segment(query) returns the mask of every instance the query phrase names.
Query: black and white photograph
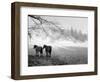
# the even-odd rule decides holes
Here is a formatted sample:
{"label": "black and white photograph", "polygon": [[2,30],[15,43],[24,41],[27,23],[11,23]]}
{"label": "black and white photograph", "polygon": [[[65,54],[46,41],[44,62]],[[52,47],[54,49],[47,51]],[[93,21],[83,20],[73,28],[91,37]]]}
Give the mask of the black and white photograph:
{"label": "black and white photograph", "polygon": [[92,75],[97,75],[97,63],[98,56],[97,53],[97,45],[98,45],[97,41],[98,41],[97,35],[98,29],[97,22],[97,7],[91,6],[72,5],[54,4],[35,3],[21,2],[15,2],[10,5],[12,5],[11,10],[11,16],[12,14],[11,23],[11,75],[12,79],[18,80],[27,79],[51,78],[58,77],[62,77]]}
{"label": "black and white photograph", "polygon": [[84,17],[70,16],[60,16],[38,15],[34,15],[30,14],[26,17],[28,17],[28,35],[27,33],[28,39],[28,67],[37,66],[48,66],[65,65],[73,65],[84,64],[88,64],[88,17]]}

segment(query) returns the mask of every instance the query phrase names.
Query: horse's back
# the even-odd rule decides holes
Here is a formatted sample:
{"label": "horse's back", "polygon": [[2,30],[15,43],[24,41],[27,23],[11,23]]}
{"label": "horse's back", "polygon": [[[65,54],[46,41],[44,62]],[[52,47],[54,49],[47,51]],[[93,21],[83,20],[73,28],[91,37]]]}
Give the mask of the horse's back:
{"label": "horse's back", "polygon": [[38,51],[42,50],[42,48],[43,47],[39,46],[37,48]]}

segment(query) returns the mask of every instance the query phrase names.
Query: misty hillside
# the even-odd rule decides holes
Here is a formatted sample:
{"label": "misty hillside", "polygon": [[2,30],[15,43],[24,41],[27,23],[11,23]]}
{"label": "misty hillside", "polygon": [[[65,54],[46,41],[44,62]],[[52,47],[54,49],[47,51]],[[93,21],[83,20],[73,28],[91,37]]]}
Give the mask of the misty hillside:
{"label": "misty hillside", "polygon": [[[83,46],[87,44],[87,35],[86,33],[82,33],[82,30],[77,30],[73,28],[75,27],[69,27],[70,29],[65,29],[60,23],[55,20],[51,21],[51,20],[45,18],[45,16],[43,19],[43,16],[38,16],[28,15],[29,24],[27,25],[29,25],[28,28],[28,33],[31,44],[41,44],[39,45],[46,44],[50,44],[54,45],[58,44],[57,45],[61,44],[62,45],[69,44],[79,46],[77,45],[82,46],[83,44]],[[65,26],[66,28],[67,28],[67,26]]]}

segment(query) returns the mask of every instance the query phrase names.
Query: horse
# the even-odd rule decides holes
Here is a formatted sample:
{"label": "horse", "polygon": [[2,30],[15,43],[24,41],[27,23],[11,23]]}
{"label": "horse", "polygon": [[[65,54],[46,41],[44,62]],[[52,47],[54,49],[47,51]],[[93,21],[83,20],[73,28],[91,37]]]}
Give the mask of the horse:
{"label": "horse", "polygon": [[45,49],[45,52],[47,57],[51,57],[52,47],[52,46],[45,45],[44,44],[43,49]]}
{"label": "horse", "polygon": [[35,49],[37,57],[38,56],[40,55],[41,57],[43,53],[43,48],[40,46],[36,45],[35,44],[33,48]]}

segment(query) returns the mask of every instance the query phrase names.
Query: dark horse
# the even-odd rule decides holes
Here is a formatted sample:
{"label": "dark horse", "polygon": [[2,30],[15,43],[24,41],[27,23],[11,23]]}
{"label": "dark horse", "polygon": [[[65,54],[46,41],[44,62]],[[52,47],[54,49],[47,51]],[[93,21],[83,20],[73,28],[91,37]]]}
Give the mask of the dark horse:
{"label": "dark horse", "polygon": [[45,49],[46,55],[47,57],[51,57],[52,47],[47,45],[45,45],[44,44],[43,49]]}
{"label": "dark horse", "polygon": [[41,46],[35,45],[34,44],[34,48],[36,52],[37,57],[38,56],[42,56],[43,52],[43,48]]}

